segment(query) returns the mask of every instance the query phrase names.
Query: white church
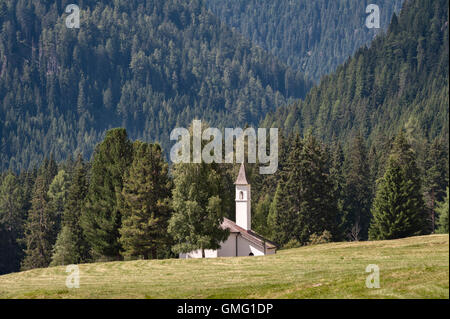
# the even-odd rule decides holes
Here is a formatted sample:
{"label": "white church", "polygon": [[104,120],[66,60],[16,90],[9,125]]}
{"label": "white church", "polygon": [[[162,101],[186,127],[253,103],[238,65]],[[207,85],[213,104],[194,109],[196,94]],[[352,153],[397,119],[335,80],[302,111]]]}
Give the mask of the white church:
{"label": "white church", "polygon": [[[241,164],[240,170],[237,179],[235,183],[236,187],[235,197],[236,207],[236,223],[225,217],[221,227],[224,229],[228,228],[230,232],[228,239],[221,243],[221,247],[216,250],[205,250],[205,258],[227,257],[248,256],[258,256],[276,254],[276,245],[272,242],[264,238],[251,230],[251,198],[250,185],[247,181],[244,164]],[[197,250],[189,253],[183,253],[178,256],[181,258],[202,258],[201,250]]]}

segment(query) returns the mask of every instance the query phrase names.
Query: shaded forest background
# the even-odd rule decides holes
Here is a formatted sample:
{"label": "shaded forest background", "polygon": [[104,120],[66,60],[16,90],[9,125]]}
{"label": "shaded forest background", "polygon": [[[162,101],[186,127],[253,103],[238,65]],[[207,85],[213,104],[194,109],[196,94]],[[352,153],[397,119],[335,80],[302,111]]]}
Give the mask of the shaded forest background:
{"label": "shaded forest background", "polygon": [[366,7],[374,2],[369,0],[359,1],[346,0],[342,1],[319,0],[313,1],[292,1],[242,0],[230,1],[210,0],[206,3],[214,14],[255,43],[270,52],[293,69],[302,71],[306,77],[318,83],[322,76],[332,72],[358,49],[364,45],[369,45],[375,36],[386,30],[394,13],[399,13],[403,0],[389,0],[375,1],[380,9],[380,29],[370,29],[365,26],[365,21],[367,16]]}
{"label": "shaded forest background", "polygon": [[[367,43],[380,31],[364,28],[365,8],[360,1],[321,1],[301,2],[293,7],[291,1],[275,1],[247,2],[245,14],[236,12],[240,1],[222,2],[197,0],[187,1],[79,1],[81,12],[81,29],[66,29],[64,8],[71,1],[13,0],[0,0],[0,102],[0,168],[17,170],[34,166],[41,162],[46,154],[53,153],[56,160],[64,160],[69,154],[82,153],[89,159],[95,145],[103,138],[106,129],[121,126],[126,128],[132,138],[160,142],[167,156],[170,143],[169,132],[176,127],[187,127],[194,117],[202,118],[215,127],[243,127],[247,124],[256,126],[267,113],[298,98],[303,98],[312,86],[312,81],[331,71],[361,45]],[[381,5],[381,26],[385,29],[392,13],[399,8],[400,1],[384,1]],[[232,29],[236,20],[228,21],[231,14],[244,23],[250,23],[247,28]],[[267,30],[265,45],[254,39],[263,30]],[[305,56],[310,50],[313,54],[306,61]],[[232,3],[232,12],[226,9]],[[310,70],[315,65],[319,70]]]}
{"label": "shaded forest background", "polygon": [[311,85],[301,72],[294,71],[222,23],[208,11],[203,0],[137,1],[79,1],[81,12],[81,29],[66,28],[64,8],[71,1],[1,0],[0,5],[1,38],[0,43],[0,168],[16,170],[33,166],[41,162],[45,154],[53,153],[56,160],[63,160],[70,154],[81,152],[89,159],[96,143],[100,141],[106,129],[119,126],[126,127],[131,137],[150,141],[159,141],[167,152],[170,131],[177,126],[186,127],[194,117],[202,118],[217,127],[256,124],[268,111],[285,104],[292,98],[304,97]]}

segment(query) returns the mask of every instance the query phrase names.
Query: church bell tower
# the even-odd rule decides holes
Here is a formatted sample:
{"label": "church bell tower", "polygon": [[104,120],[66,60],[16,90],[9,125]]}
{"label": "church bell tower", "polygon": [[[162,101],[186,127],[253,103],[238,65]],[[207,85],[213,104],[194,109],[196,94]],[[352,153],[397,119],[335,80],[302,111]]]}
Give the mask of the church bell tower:
{"label": "church bell tower", "polygon": [[244,163],[242,163],[240,167],[239,173],[237,179],[235,183],[236,187],[236,195],[235,199],[236,205],[236,224],[246,230],[251,230],[251,205],[250,184],[247,182]]}

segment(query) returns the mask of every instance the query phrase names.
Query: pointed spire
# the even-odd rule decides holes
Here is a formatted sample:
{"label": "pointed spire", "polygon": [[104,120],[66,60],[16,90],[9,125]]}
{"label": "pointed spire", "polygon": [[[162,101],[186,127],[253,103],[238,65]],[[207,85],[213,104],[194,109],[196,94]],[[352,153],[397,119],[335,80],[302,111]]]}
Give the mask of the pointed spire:
{"label": "pointed spire", "polygon": [[240,167],[239,173],[237,179],[235,183],[237,185],[248,185],[248,183],[246,178],[245,167],[243,162]]}

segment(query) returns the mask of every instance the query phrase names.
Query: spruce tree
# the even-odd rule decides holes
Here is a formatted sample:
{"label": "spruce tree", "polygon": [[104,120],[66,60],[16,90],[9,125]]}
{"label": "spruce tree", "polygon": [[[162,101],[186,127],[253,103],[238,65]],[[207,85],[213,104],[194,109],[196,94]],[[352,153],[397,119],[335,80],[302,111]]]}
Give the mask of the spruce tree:
{"label": "spruce tree", "polygon": [[58,173],[54,178],[49,187],[48,194],[47,192],[49,202],[48,205],[49,213],[51,209],[51,213],[55,218],[55,229],[59,232],[63,213],[67,198],[69,185],[70,184],[69,177],[65,170],[61,169]]}
{"label": "spruce tree", "polygon": [[282,246],[292,239],[299,239],[299,229],[300,211],[301,201],[299,193],[301,192],[301,181],[302,175],[300,163],[301,159],[301,154],[303,146],[300,136],[297,134],[293,138],[289,153],[287,157],[286,163],[281,175],[270,209],[269,218],[269,224],[272,230],[272,234],[271,238]]}
{"label": "spruce tree", "polygon": [[330,179],[333,184],[333,188],[332,192],[336,200],[338,219],[338,226],[337,224],[338,233],[335,239],[342,240],[346,239],[347,235],[346,229],[348,217],[347,218],[348,213],[345,209],[345,187],[344,164],[345,158],[343,150],[340,143],[335,141],[332,147],[332,155],[330,171]]}
{"label": "spruce tree", "polygon": [[438,232],[441,233],[449,233],[449,189],[447,186],[446,192],[446,196],[443,202],[439,203],[439,204],[436,210],[438,214]]}
{"label": "spruce tree", "polygon": [[415,160],[415,154],[407,142],[404,134],[400,133],[394,142],[393,149],[388,161],[386,171],[383,177],[379,182],[376,195],[372,209],[372,220],[369,230],[369,239],[374,240],[393,239],[424,234],[426,229],[426,222],[427,218],[423,199],[421,191],[421,180]]}
{"label": "spruce tree", "polygon": [[18,271],[20,267],[20,261],[22,257],[22,248],[18,241],[19,238],[22,237],[23,231],[23,224],[25,216],[23,208],[24,208],[24,199],[22,187],[19,184],[18,178],[12,172],[8,172],[2,182],[0,179],[0,274],[3,274]]}
{"label": "spruce tree", "polygon": [[255,208],[253,213],[252,211],[252,229],[257,233],[267,238],[270,234],[269,228],[267,223],[270,210],[271,201],[271,197],[267,194],[264,196],[260,197],[260,199],[257,203]]}
{"label": "spruce tree", "polygon": [[429,217],[430,221],[429,225],[431,232],[434,232],[436,227],[436,207],[437,203],[443,201],[448,183],[448,153],[444,144],[445,142],[441,139],[435,138],[429,147],[426,155],[424,169],[425,169],[424,182],[424,196],[429,213]]}
{"label": "spruce tree", "polygon": [[36,268],[46,267],[51,263],[52,248],[56,240],[57,234],[57,217],[54,212],[49,206],[48,192],[50,184],[54,177],[57,171],[55,162],[52,160],[45,160],[39,171],[34,187],[31,203],[31,207],[25,225],[25,236],[24,241],[26,245],[25,254],[26,255],[22,263],[22,270]]}
{"label": "spruce tree", "polygon": [[104,140],[98,145],[94,154],[89,185],[89,189],[85,207],[81,220],[83,229],[87,240],[92,248],[93,257],[117,260],[121,259],[120,251],[121,247],[119,242],[122,213],[118,203],[117,196],[122,192],[123,184],[123,177],[131,162],[132,158],[132,145],[129,140],[125,129],[117,128],[108,131]]}
{"label": "spruce tree", "polygon": [[296,240],[302,244],[306,244],[312,234],[321,234],[327,229],[336,241],[340,237],[339,227],[340,223],[336,197],[333,192],[335,186],[330,176],[330,157],[327,151],[309,132],[302,142],[298,134],[293,140],[285,167],[272,203],[270,214],[270,224],[273,229],[273,239],[282,246],[292,240]]}
{"label": "spruce tree", "polygon": [[269,238],[282,246],[291,240],[297,238],[297,227],[298,211],[294,209],[294,207],[289,208],[289,203],[284,196],[286,188],[281,182],[278,185],[269,209],[268,222],[270,233]]}
{"label": "spruce tree", "polygon": [[51,265],[70,264],[74,264],[90,261],[89,247],[80,224],[80,220],[85,199],[87,195],[88,188],[87,175],[87,168],[81,155],[79,155],[74,167],[69,188],[68,187],[67,195],[62,216],[62,227],[53,249],[52,261]]}
{"label": "spruce tree", "polygon": [[361,135],[357,135],[354,139],[350,147],[348,158],[346,159],[345,168],[345,211],[347,212],[346,233],[352,240],[367,240],[368,236],[368,230],[370,222],[370,211],[372,204],[372,200],[371,177],[369,165],[367,159],[367,150]]}
{"label": "spruce tree", "polygon": [[340,224],[336,197],[333,193],[333,182],[330,177],[330,158],[328,150],[321,145],[311,134],[307,134],[303,142],[303,149],[300,156],[300,180],[301,184],[297,193],[301,204],[299,214],[300,218],[298,222],[299,232],[299,242],[306,243],[312,234],[321,234],[326,230],[332,234],[333,240],[339,239],[339,224]]}
{"label": "spruce tree", "polygon": [[170,193],[170,181],[168,175],[168,165],[165,163],[161,149],[158,144],[149,144],[138,141],[133,144],[134,151],[133,161],[124,179],[124,185],[121,196],[122,214],[122,226],[120,230],[120,242],[123,248],[123,254],[129,256],[141,256],[145,259],[151,258],[157,258],[157,252],[167,246],[168,242],[167,229],[167,225],[170,214],[170,205],[169,201]]}
{"label": "spruce tree", "polygon": [[52,258],[50,266],[64,265],[73,264],[77,264],[81,259],[78,250],[80,249],[76,246],[77,240],[75,235],[68,225],[64,225],[58,235],[56,242],[52,250]]}

